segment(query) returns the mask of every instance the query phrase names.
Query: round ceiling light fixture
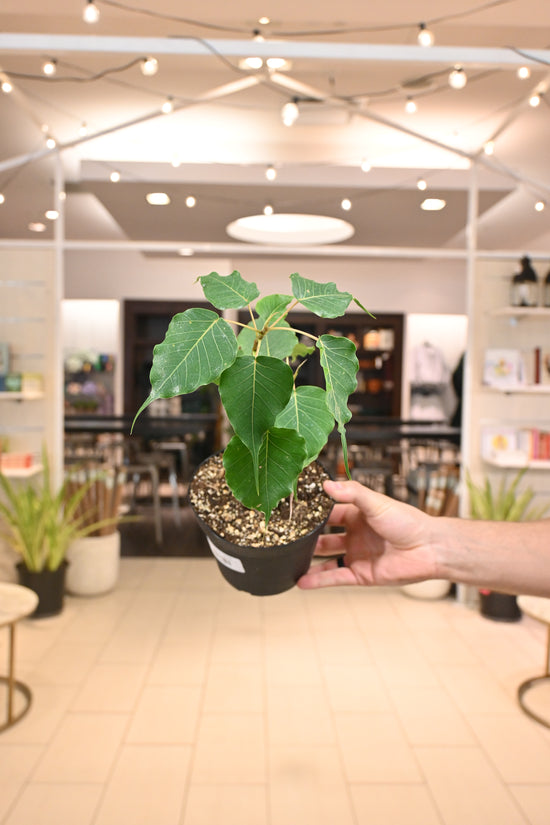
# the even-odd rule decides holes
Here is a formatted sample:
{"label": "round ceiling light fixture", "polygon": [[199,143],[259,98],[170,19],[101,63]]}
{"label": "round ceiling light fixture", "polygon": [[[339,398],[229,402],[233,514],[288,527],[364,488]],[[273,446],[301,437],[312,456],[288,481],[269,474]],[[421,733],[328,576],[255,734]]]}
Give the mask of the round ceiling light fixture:
{"label": "round ceiling light fixture", "polygon": [[276,213],[272,214],[261,214],[241,218],[229,224],[226,228],[228,235],[235,239],[252,243],[282,245],[323,244],[335,243],[346,240],[354,234],[355,230],[351,224],[341,219],[324,216],[305,214]]}

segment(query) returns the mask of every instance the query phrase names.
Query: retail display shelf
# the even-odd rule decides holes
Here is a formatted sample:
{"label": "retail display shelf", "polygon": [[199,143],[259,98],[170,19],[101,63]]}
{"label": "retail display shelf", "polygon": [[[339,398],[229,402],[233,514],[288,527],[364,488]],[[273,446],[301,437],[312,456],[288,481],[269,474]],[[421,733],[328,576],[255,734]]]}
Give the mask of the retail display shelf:
{"label": "retail display shelf", "polygon": [[22,391],[18,392],[14,391],[0,391],[0,401],[6,400],[7,401],[26,401],[39,400],[44,398],[44,393],[41,391]]}
{"label": "retail display shelf", "polygon": [[8,478],[23,479],[32,477],[39,474],[43,471],[43,465],[38,463],[30,466],[31,467],[13,468],[2,470],[2,474]]}
{"label": "retail display shelf", "polygon": [[507,306],[496,308],[489,311],[489,315],[495,317],[524,318],[550,318],[550,307],[530,307]]}

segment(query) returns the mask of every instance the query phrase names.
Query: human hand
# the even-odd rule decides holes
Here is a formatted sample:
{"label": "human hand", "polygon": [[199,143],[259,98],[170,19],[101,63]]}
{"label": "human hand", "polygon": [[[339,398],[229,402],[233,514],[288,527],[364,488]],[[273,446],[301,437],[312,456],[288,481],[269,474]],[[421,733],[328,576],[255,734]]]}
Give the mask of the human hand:
{"label": "human hand", "polygon": [[319,564],[314,562],[307,573],[299,579],[298,586],[304,590],[339,585],[378,585],[401,584],[438,577],[433,547],[431,541],[431,528],[435,519],[415,508],[369,489],[354,481],[335,482],[327,481],[324,485],[325,491],[337,502],[329,519],[329,524],[344,527],[346,532],[324,534],[319,538],[316,548],[316,555],[333,556],[344,554],[344,566],[339,566],[335,558]]}

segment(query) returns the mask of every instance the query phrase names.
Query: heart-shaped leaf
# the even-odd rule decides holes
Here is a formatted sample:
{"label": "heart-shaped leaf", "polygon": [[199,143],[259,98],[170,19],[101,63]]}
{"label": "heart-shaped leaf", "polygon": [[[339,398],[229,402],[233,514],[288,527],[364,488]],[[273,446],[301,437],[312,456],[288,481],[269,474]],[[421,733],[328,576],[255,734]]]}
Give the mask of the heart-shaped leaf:
{"label": "heart-shaped leaf", "polygon": [[302,277],[295,272],[290,277],[294,297],[303,305],[320,317],[335,318],[343,315],[353,297],[351,293],[339,291],[333,282],[321,283]]}
{"label": "heart-shaped leaf", "polygon": [[304,438],[306,447],[306,457],[304,463],[304,467],[315,460],[326,443],[328,438],[334,427],[334,417],[327,407],[326,400],[326,393],[322,388],[313,386],[301,386],[294,389],[288,404],[277,418],[275,423],[277,427],[294,429]]}
{"label": "heart-shaped leaf", "polygon": [[[279,328],[270,330],[259,339],[257,346],[257,354],[282,359],[290,356],[293,352],[298,340],[295,332],[291,329],[286,321],[280,321],[278,325]],[[257,339],[257,330],[250,325],[241,330],[238,337],[238,344],[245,354],[252,354],[254,345]],[[256,326],[258,330],[263,330],[266,320],[262,315],[256,321]]]}
{"label": "heart-shaped leaf", "polygon": [[350,394],[355,391],[357,384],[356,376],[359,366],[357,358],[355,345],[347,338],[328,335],[322,335],[316,343],[320,351],[320,359],[326,381],[326,399],[328,408],[336,420],[341,437],[346,472],[350,475],[347,458],[347,448],[344,424],[351,419],[351,412],[347,406],[347,402]]}
{"label": "heart-shaped leaf", "polygon": [[246,306],[258,297],[259,291],[255,283],[245,281],[237,270],[226,276],[221,276],[215,272],[199,278],[206,298],[211,304],[219,309],[238,309]]}
{"label": "heart-shaped leaf", "polygon": [[293,429],[272,428],[266,432],[259,453],[259,484],[257,489],[254,479],[254,464],[252,454],[238,437],[234,436],[225,449],[223,460],[227,482],[236,498],[246,507],[264,512],[266,525],[273,510],[279,502],[293,492],[296,480],[304,465],[306,449],[304,439]]}
{"label": "heart-shaped leaf", "polygon": [[268,320],[270,324],[276,321],[285,314],[288,306],[294,296],[282,294],[272,294],[258,300],[256,304],[256,310],[257,314]]}
{"label": "heart-shaped leaf", "polygon": [[293,376],[291,368],[280,359],[263,356],[242,356],[221,374],[219,387],[221,399],[229,420],[235,431],[251,453],[254,467],[253,478],[258,489],[259,455],[260,446],[265,432],[274,424],[276,417],[288,403],[293,385]]}
{"label": "heart-shaped leaf", "polygon": [[150,394],[138,411],[135,418],[153,401],[160,398],[168,398],[193,392],[197,388],[218,380],[222,372],[235,360],[237,353],[237,342],[232,327],[216,312],[202,308],[192,308],[174,316],[169,325],[163,342],[155,346],[153,352],[153,362],[150,374],[151,390]]}

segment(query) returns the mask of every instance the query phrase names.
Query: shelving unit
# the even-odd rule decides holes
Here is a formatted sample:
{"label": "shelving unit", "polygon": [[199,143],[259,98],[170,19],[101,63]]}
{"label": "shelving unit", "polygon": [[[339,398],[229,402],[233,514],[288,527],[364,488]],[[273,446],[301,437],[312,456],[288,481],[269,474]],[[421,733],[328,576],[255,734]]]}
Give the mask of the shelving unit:
{"label": "shelving unit", "polygon": [[32,391],[11,392],[1,391],[0,394],[0,401],[32,401],[44,399],[44,392]]}

